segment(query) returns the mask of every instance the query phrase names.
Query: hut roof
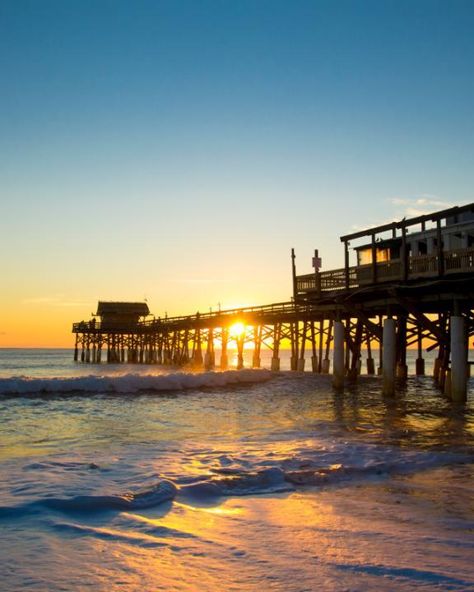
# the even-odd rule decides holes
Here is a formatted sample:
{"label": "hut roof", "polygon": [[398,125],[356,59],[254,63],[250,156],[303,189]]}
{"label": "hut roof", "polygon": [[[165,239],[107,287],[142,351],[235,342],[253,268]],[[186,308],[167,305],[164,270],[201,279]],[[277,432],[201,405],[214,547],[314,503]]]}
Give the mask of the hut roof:
{"label": "hut roof", "polygon": [[98,301],[97,315],[101,316],[105,314],[130,314],[134,315],[145,316],[149,314],[149,309],[147,304],[143,302],[112,302]]}

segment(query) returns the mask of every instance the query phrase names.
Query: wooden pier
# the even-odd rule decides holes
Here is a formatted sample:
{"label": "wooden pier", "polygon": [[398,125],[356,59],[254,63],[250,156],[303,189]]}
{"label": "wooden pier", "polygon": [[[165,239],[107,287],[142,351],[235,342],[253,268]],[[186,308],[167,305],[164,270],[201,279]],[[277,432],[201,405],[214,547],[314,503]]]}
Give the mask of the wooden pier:
{"label": "wooden pier", "polygon": [[[417,348],[416,373],[421,376],[425,373],[423,349],[438,350],[433,375],[441,389],[455,400],[462,401],[466,399],[468,368],[468,339],[474,332],[474,203],[373,228],[341,237],[344,248],[344,268],[321,272],[317,251],[314,258],[314,272],[297,276],[294,251],[292,255],[293,295],[291,301],[261,306],[150,320],[146,303],[99,302],[96,318],[72,325],[76,338],[74,360],[89,363],[140,363],[227,369],[229,347],[237,350],[237,369],[244,365],[244,346],[253,347],[252,367],[260,368],[262,347],[272,351],[271,369],[280,370],[280,351],[283,346],[291,349],[291,370],[333,374],[333,386],[341,389],[346,381],[355,381],[362,370],[362,353],[366,351],[365,371],[369,374],[381,374],[384,393],[394,394],[396,381],[407,377],[406,348]],[[350,265],[351,254],[358,259]]]}

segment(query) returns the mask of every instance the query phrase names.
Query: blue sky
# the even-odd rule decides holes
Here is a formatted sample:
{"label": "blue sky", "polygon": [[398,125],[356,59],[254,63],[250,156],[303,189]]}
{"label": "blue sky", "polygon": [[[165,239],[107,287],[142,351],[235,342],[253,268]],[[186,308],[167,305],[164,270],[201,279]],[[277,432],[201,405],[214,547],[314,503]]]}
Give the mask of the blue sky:
{"label": "blue sky", "polygon": [[473,1],[196,1],[0,1],[0,168],[2,264],[7,280],[2,300],[19,315],[61,319],[63,336],[69,331],[68,321],[88,314],[98,298],[148,298],[155,313],[186,313],[216,305],[256,304],[287,299],[290,295],[289,250],[295,246],[299,271],[309,272],[312,250],[319,247],[325,269],[342,265],[339,235],[418,210],[428,211],[473,201],[474,9]]}

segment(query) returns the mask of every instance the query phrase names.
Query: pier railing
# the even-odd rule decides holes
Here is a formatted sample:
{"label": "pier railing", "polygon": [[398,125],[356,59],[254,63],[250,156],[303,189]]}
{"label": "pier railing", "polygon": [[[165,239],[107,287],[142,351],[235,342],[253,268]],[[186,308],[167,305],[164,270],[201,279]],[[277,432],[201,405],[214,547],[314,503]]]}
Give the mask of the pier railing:
{"label": "pier railing", "polygon": [[201,313],[197,312],[193,315],[186,315],[171,317],[161,317],[134,323],[100,323],[95,320],[78,322],[73,324],[73,333],[99,333],[105,331],[112,333],[116,332],[123,333],[135,333],[139,332],[146,333],[161,328],[175,328],[188,325],[190,322],[195,326],[225,326],[229,325],[240,320],[245,321],[249,324],[253,321],[267,321],[284,316],[288,317],[311,307],[303,305],[296,306],[292,301],[259,306],[246,307]]}
{"label": "pier railing", "polygon": [[109,323],[111,322],[104,323],[98,322],[94,319],[89,321],[84,321],[73,323],[73,333],[98,333],[106,331],[112,332],[131,333],[135,333],[137,328],[141,323],[128,323],[124,322],[118,323]]}
{"label": "pier railing", "polygon": [[448,252],[445,257],[445,273],[456,273],[474,270],[474,248],[469,249],[453,250]]}
{"label": "pier railing", "polygon": [[419,277],[434,276],[438,275],[439,270],[438,265],[438,255],[422,255],[420,256],[414,256],[410,257],[408,261],[409,267],[408,273],[411,278]]}
{"label": "pier railing", "polygon": [[403,281],[405,272],[408,279],[412,279],[428,277],[439,277],[441,268],[446,275],[458,273],[470,272],[474,271],[474,248],[452,250],[443,252],[441,265],[437,255],[421,255],[408,257],[405,271],[402,259],[393,259],[389,261],[379,262],[374,266],[369,264],[321,272],[317,274],[313,273],[295,277],[297,292],[332,292],[386,282],[395,281]]}

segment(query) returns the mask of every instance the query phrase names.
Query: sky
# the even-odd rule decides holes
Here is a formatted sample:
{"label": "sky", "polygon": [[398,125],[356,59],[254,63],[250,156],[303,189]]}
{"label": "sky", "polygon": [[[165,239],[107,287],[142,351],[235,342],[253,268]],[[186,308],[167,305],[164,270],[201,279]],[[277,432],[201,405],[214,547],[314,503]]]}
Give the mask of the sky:
{"label": "sky", "polygon": [[155,315],[176,315],[212,309],[287,301],[291,295],[291,247],[296,249],[297,273],[310,273],[313,249],[319,248],[324,270],[344,265],[339,235],[408,215],[474,202],[474,3],[470,0],[326,0],[170,0],[0,0],[0,266],[1,272],[0,347],[72,345],[71,324],[95,313],[98,300],[146,300]]}

